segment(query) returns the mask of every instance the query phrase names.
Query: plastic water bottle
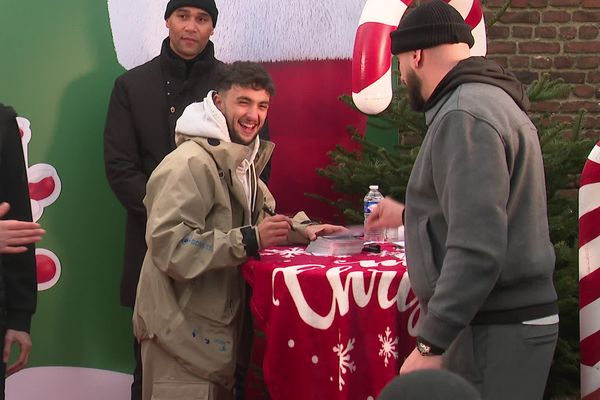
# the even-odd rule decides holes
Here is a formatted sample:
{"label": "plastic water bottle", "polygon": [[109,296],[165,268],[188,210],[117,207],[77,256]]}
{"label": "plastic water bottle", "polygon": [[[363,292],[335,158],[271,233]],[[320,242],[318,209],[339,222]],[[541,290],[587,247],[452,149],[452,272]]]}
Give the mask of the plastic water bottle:
{"label": "plastic water bottle", "polygon": [[364,241],[383,242],[385,239],[385,229],[380,229],[367,231],[366,226],[367,221],[372,212],[383,198],[383,196],[378,189],[378,185],[369,185],[369,191],[364,198],[364,222],[365,226],[364,237]]}
{"label": "plastic water bottle", "polygon": [[386,242],[388,242],[392,243],[400,241],[399,232],[399,227],[389,227],[391,228],[386,228],[385,233],[386,238]]}

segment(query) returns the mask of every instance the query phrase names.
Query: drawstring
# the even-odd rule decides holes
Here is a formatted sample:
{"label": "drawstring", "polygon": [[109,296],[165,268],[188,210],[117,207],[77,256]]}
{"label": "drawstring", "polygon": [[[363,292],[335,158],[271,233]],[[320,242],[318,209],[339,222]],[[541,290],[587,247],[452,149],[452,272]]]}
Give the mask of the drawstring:
{"label": "drawstring", "polygon": [[258,186],[255,168],[254,163],[244,159],[236,171],[238,175],[239,180],[242,184],[246,197],[247,204],[250,210],[252,216],[253,212],[254,213],[256,206],[258,191]]}
{"label": "drawstring", "polygon": [[256,173],[254,164],[253,161],[250,165],[250,171],[251,191],[251,214],[253,214],[255,210],[256,205],[256,201],[258,192],[257,189],[258,186]]}
{"label": "drawstring", "polygon": [[241,182],[245,192],[247,204],[251,215],[253,215],[256,207],[258,192],[258,180],[254,163],[254,159],[258,151],[259,145],[259,141],[255,141],[254,149],[250,157],[250,159],[244,158],[236,169],[236,173],[240,182]]}

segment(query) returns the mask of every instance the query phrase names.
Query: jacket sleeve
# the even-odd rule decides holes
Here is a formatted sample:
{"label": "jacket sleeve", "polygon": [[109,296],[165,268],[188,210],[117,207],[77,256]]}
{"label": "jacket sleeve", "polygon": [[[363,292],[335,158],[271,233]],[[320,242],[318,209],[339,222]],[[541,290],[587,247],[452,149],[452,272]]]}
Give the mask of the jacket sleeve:
{"label": "jacket sleeve", "polygon": [[[144,201],[148,211],[148,218],[146,238],[148,246],[148,255],[156,267],[174,279],[180,281],[193,279],[211,269],[236,267],[248,259],[242,240],[241,228],[223,230],[207,225],[207,220],[214,221],[220,217],[210,218],[215,213],[228,212],[214,202],[214,189],[217,172],[211,171],[208,165],[202,165],[190,159],[175,158],[171,157],[166,159],[152,175],[148,184],[148,195]],[[230,225],[231,221],[224,222]]]}
{"label": "jacket sleeve", "polygon": [[301,244],[306,245],[310,242],[306,236],[305,237],[304,231],[309,224],[314,224],[314,222],[309,218],[305,212],[302,211],[298,212],[291,218],[292,222],[292,229],[288,236],[288,240],[290,244]]}
{"label": "jacket sleeve", "polygon": [[[309,242],[303,231],[310,224],[314,224],[315,222],[311,220],[303,211],[299,211],[291,219],[292,225],[292,229],[289,234],[287,239],[289,244],[308,244]],[[263,204],[272,210],[276,210],[276,202],[271,192],[263,181],[259,181],[259,186],[263,195]],[[261,210],[256,225],[258,225],[267,215],[264,210]],[[259,245],[260,239],[258,229],[254,226],[254,234]]]}
{"label": "jacket sleeve", "polygon": [[147,177],[142,168],[142,161],[140,157],[138,140],[136,133],[126,88],[121,79],[117,79],[113,88],[107,114],[104,136],[104,152],[105,170],[108,181],[113,191],[126,210],[145,216],[146,211],[143,204],[146,188]]}
{"label": "jacket sleeve", "polygon": [[[20,135],[14,113],[5,113],[0,110],[0,133],[3,137],[1,146],[0,185],[3,194],[0,200],[8,202],[11,207],[4,219],[11,220],[32,221],[31,207],[28,189],[28,183]],[[27,246],[27,252],[16,254],[2,254],[2,272],[6,296],[5,298],[7,323],[7,328],[29,332],[32,315],[35,311],[37,298],[37,285],[35,251],[34,244]]]}
{"label": "jacket sleeve", "polygon": [[428,311],[421,322],[421,338],[445,349],[464,327],[468,325],[479,310],[498,280],[506,253],[508,229],[507,206],[510,184],[505,145],[500,135],[491,125],[463,111],[452,111],[444,116],[435,132],[431,151],[432,171],[436,193],[448,228],[445,246],[446,250],[434,293],[428,304]]}

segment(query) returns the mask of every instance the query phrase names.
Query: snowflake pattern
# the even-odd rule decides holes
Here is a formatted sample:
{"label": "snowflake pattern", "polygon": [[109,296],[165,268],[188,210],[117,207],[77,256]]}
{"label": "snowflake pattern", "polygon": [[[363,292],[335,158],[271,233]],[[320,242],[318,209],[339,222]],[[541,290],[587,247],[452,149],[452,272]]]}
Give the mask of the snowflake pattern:
{"label": "snowflake pattern", "polygon": [[355,338],[349,339],[346,347],[344,350],[344,345],[341,341],[341,335],[338,330],[338,344],[333,347],[333,352],[337,355],[339,359],[338,378],[339,387],[339,391],[341,391],[345,382],[342,376],[348,371],[352,372],[356,371],[356,366],[354,362],[350,360],[351,358],[350,353],[354,348]]}
{"label": "snowflake pattern", "polygon": [[378,355],[384,357],[384,364],[387,368],[389,360],[388,360],[392,358],[396,359],[398,358],[398,354],[396,346],[398,345],[398,337],[396,337],[392,340],[390,327],[386,327],[385,333],[385,337],[380,334],[378,336],[379,340],[382,345]]}
{"label": "snowflake pattern", "polygon": [[293,258],[298,255],[305,255],[307,254],[302,247],[292,247],[288,248],[282,248],[284,249],[276,248],[268,248],[261,252],[263,255],[267,256],[272,255],[276,255],[280,257],[290,259],[288,258]]}

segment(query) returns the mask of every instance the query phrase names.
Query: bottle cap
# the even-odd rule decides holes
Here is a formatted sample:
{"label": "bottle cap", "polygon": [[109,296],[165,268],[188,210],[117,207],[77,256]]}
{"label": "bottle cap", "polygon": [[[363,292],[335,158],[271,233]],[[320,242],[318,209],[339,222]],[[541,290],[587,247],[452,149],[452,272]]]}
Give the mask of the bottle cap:
{"label": "bottle cap", "polygon": [[370,185],[369,188],[371,190],[378,190],[378,185]]}

